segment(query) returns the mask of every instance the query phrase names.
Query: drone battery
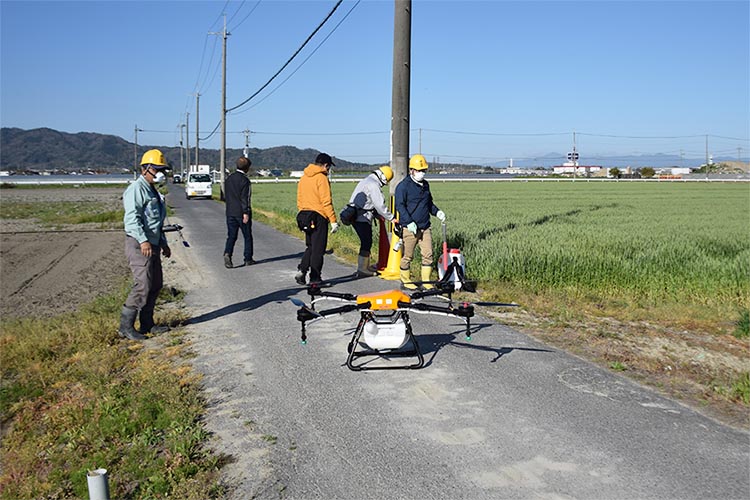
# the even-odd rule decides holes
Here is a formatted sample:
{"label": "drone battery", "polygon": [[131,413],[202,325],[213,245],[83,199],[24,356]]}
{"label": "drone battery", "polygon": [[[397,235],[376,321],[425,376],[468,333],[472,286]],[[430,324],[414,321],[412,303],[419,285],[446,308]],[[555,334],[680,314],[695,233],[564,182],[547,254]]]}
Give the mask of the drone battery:
{"label": "drone battery", "polygon": [[395,321],[379,322],[369,320],[365,323],[363,333],[364,343],[371,348],[376,350],[393,349],[398,349],[404,346],[407,340],[406,326],[402,318],[398,317]]}

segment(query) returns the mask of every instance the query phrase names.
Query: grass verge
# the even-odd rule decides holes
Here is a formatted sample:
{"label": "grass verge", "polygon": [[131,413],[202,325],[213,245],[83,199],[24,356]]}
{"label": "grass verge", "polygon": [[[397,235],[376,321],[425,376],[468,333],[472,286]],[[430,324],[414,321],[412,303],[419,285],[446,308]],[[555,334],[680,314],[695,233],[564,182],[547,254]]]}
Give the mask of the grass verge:
{"label": "grass verge", "polygon": [[[30,319],[0,322],[0,415],[2,419],[2,472],[0,476],[0,498],[13,500],[44,498],[88,498],[86,471],[102,467],[109,470],[111,498],[166,498],[197,499],[220,498],[224,492],[217,475],[223,459],[204,448],[207,434],[201,421],[205,406],[199,391],[199,378],[182,360],[190,354],[180,329],[142,343],[121,340],[117,333],[117,320],[124,297],[122,293],[98,299],[77,312],[50,319]],[[179,322],[180,317],[162,317],[160,321]],[[166,291],[160,300],[172,300]]]}

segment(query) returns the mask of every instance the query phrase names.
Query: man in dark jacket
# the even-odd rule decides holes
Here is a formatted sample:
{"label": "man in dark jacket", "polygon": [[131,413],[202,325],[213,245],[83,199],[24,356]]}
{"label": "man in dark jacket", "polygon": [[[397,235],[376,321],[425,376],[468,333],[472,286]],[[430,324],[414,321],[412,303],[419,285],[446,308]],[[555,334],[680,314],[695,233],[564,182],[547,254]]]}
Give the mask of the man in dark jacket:
{"label": "man in dark jacket", "polygon": [[251,225],[251,183],[246,175],[251,165],[251,161],[245,157],[240,157],[236,162],[237,170],[229,176],[225,182],[225,196],[227,235],[224,253],[224,263],[227,268],[233,268],[232,257],[234,246],[238,236],[238,231],[241,230],[244,238],[244,262],[246,266],[254,264],[253,255],[253,241]]}
{"label": "man in dark jacket", "polygon": [[433,288],[432,284],[424,283],[430,280],[433,260],[432,240],[430,216],[435,216],[444,223],[446,217],[443,211],[434,204],[428,183],[424,178],[428,165],[423,155],[417,154],[412,157],[409,162],[409,175],[400,182],[395,191],[395,204],[399,217],[399,221],[403,228],[403,256],[400,263],[400,275],[403,287],[407,289],[417,289],[410,277],[410,268],[416,246],[419,245],[421,253],[421,277],[424,288]]}

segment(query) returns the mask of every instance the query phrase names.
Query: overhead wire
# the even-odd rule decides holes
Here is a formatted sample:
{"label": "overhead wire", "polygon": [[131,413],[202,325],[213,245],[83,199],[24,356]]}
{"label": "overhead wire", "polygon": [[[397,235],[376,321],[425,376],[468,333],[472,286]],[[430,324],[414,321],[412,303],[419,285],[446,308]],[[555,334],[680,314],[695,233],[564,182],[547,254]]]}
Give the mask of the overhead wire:
{"label": "overhead wire", "polygon": [[359,4],[362,0],[358,0],[352,7],[334,27],[331,31],[312,51],[290,74],[273,89],[261,99],[251,106],[242,111],[238,111],[235,115],[242,113],[254,108],[264,101],[274,93],[300,69],[330,37],[336,30]]}
{"label": "overhead wire", "polygon": [[[271,83],[294,59],[313,37],[331,17],[343,1],[344,0],[338,0],[332,9],[319,25],[313,31],[302,44],[280,69],[256,92],[240,104],[226,110],[227,114],[236,109],[244,105],[257,95]],[[221,121],[219,121],[210,134],[205,138],[198,140],[206,140],[213,136],[219,128]]]}
{"label": "overhead wire", "polygon": [[[235,30],[241,26],[245,21],[255,10],[262,1],[263,0],[258,0],[255,5],[250,11],[238,24],[233,26],[231,30]],[[240,11],[239,7],[238,9],[235,13],[235,14]],[[244,0],[243,0],[243,4],[244,4]],[[232,20],[234,17],[233,15]],[[231,18],[230,21],[231,23]]]}
{"label": "overhead wire", "polygon": [[227,22],[227,24],[231,24],[231,22],[237,14],[242,8],[245,3],[246,0],[242,0],[240,4],[237,8],[234,13]]}
{"label": "overhead wire", "polygon": [[239,108],[244,105],[256,96],[270,84],[294,59],[299,53],[330,18],[334,13],[343,1],[344,0],[338,0],[332,9],[319,25],[312,32],[303,43],[279,70],[262,86],[253,94],[238,105],[226,110],[228,113]]}
{"label": "overhead wire", "polygon": [[213,75],[209,84],[207,88],[206,81],[208,78],[213,61],[216,50],[218,39],[218,37],[215,37],[211,54],[211,58],[208,63],[206,71],[206,75],[200,88],[197,92],[199,94],[203,94],[213,81],[216,75],[221,64],[221,60],[217,58],[217,63],[213,73]]}

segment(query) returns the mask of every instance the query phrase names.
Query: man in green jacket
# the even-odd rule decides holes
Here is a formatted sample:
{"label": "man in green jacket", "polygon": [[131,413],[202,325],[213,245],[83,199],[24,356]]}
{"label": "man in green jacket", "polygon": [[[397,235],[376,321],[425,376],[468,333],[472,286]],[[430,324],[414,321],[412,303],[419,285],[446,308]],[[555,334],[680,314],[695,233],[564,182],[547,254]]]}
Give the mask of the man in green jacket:
{"label": "man in green jacket", "polygon": [[[153,316],[156,299],[163,285],[161,254],[168,258],[172,255],[166,239],[162,230],[166,214],[165,202],[155,186],[165,181],[164,171],[169,166],[161,151],[154,149],[145,152],[141,161],[142,175],[126,189],[123,195],[125,237],[125,254],[134,277],[134,284],[126,300],[121,312],[119,331],[120,336],[133,340],[144,340],[146,332],[161,333],[168,327],[155,327]],[[135,330],[134,325],[137,314],[139,315],[140,331]]]}

